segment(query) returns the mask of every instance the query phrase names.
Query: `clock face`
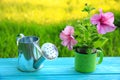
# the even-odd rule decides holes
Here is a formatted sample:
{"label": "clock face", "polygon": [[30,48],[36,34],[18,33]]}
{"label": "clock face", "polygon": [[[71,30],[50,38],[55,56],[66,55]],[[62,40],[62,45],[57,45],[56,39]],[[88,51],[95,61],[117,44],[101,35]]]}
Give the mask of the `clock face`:
{"label": "clock face", "polygon": [[54,59],[58,57],[58,51],[56,47],[56,46],[51,43],[46,43],[42,45],[41,49],[43,52],[43,56],[48,59],[50,60]]}

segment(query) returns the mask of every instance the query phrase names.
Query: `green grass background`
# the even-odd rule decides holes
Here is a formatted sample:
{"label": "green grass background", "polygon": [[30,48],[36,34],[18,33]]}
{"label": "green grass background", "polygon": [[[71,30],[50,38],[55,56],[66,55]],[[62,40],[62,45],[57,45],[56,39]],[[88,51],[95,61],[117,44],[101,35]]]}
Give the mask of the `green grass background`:
{"label": "green grass background", "polygon": [[[39,10],[40,8],[36,8],[39,6],[34,6],[34,7],[27,10],[26,6],[28,6],[31,4],[26,3],[26,5],[22,5],[22,7],[15,5],[17,4],[11,3],[9,6],[10,8],[8,8],[8,2],[7,5],[4,1],[0,3],[1,4],[3,5],[0,5],[0,57],[5,58],[12,57],[16,57],[18,56],[17,49],[16,40],[16,36],[20,33],[22,33],[27,36],[32,36],[32,35],[36,36],[40,38],[40,47],[43,43],[48,42],[50,42],[55,44],[57,47],[59,51],[59,57],[63,57],[68,56],[66,57],[74,56],[74,51],[69,51],[65,46],[64,48],[61,44],[61,41],[59,37],[59,35],[61,31],[67,25],[75,25],[78,19],[82,20],[82,18],[77,17],[79,18],[67,19],[63,19],[62,21],[58,19],[53,19],[55,18],[53,14],[52,17],[53,23],[51,20],[49,23],[44,20],[39,22],[37,22],[37,21],[42,18],[33,17],[35,18],[31,20],[30,18],[26,19],[23,16],[22,16],[18,14],[22,12],[26,13],[29,11],[38,9]],[[120,10],[114,9],[111,6],[111,8],[107,10],[114,12],[115,16],[115,24],[117,27],[117,28],[114,32],[106,34],[104,35],[109,39],[108,41],[103,48],[105,57],[106,56],[120,56],[120,21]],[[68,7],[69,10],[70,8],[70,11],[75,8],[71,7]],[[13,14],[13,12],[15,12],[15,15],[12,15],[12,17],[11,18],[11,14]],[[18,12],[16,11],[19,7],[21,11],[18,10]],[[46,7],[41,6],[41,8],[45,8]],[[10,0],[7,1],[11,2]],[[17,3],[20,5],[22,4]],[[19,15],[16,16],[16,14],[17,14]],[[23,17],[23,20],[21,20],[22,18]],[[54,21],[59,20],[56,22]],[[7,8],[9,9],[7,11]],[[44,18],[44,17],[45,16],[41,17]],[[5,16],[8,15],[7,17]],[[47,5],[46,3],[45,5]],[[118,1],[120,2],[119,0]],[[7,14],[8,13],[10,14]]]}

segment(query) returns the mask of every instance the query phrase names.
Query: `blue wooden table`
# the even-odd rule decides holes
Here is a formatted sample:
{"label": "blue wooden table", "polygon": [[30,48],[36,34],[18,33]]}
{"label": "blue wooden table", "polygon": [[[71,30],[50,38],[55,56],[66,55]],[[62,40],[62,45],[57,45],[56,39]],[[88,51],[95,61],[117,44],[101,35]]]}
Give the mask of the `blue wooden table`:
{"label": "blue wooden table", "polygon": [[55,60],[51,61],[47,61],[47,59],[44,63],[44,67],[38,71],[34,72],[22,72],[20,71],[16,68],[17,64],[17,59],[15,58],[0,58],[0,80],[120,80],[120,57],[105,57],[102,64],[98,65],[97,66],[96,71],[92,73],[80,73],[75,71],[74,68],[74,58],[70,58],[64,57],[66,58],[59,58]]}

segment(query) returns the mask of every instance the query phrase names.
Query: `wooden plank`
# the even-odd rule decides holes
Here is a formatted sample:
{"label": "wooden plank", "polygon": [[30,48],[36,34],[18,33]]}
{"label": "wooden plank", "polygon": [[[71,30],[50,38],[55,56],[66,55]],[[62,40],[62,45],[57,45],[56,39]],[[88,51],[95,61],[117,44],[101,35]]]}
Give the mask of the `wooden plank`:
{"label": "wooden plank", "polygon": [[110,79],[116,80],[120,80],[120,57],[105,57],[103,63],[97,66],[97,68],[95,72],[86,74],[80,73],[75,71],[74,68],[74,58],[59,58],[55,60],[51,61],[47,61],[47,60],[45,61],[44,66],[41,70],[34,72],[23,72],[19,71],[16,67],[17,67],[17,59],[15,58],[0,59],[0,80],[6,80],[10,79],[12,80],[16,79],[17,76],[18,80],[28,80],[26,79],[31,80],[29,79],[33,80],[40,79],[45,80],[45,79],[49,80],[60,79],[58,78],[63,79],[67,78],[69,80],[73,80],[74,77],[74,79],[89,80],[101,80],[101,78],[104,78],[104,80],[112,80]]}
{"label": "wooden plank", "polygon": [[[74,61],[74,58],[72,57],[61,57],[63,58],[58,58],[54,60],[50,61],[46,60],[44,64],[47,65],[52,65],[50,64],[57,65],[64,65],[62,64],[67,65],[65,64],[69,65],[73,65]],[[111,65],[112,62],[113,66],[115,63],[115,66],[117,62],[118,63],[120,63],[120,57],[104,57],[104,59],[102,63],[102,64],[106,64]],[[10,63],[11,64],[17,64],[17,58],[0,58],[0,64],[1,66],[5,64],[6,65]],[[7,64],[3,63],[5,62],[9,62]],[[118,65],[119,64],[117,64],[117,65]]]}
{"label": "wooden plank", "polygon": [[[67,71],[65,70],[73,72],[74,70],[74,58],[59,58],[57,59],[52,61],[48,61],[46,60],[44,64],[44,68],[40,71],[46,71],[46,73],[49,73],[49,71],[56,70],[56,71],[55,75],[58,71],[58,74],[60,72]],[[108,58],[104,58],[104,60],[102,64],[98,65],[97,64],[97,68],[95,72],[93,73],[109,73],[107,72],[116,73],[120,73],[120,57],[113,58],[111,57],[112,58],[106,57]],[[0,59],[0,67],[1,71],[4,71],[5,68],[8,68],[13,71],[15,68],[16,70],[17,64],[17,59],[15,58],[13,59]],[[69,74],[71,74],[70,72]]]}
{"label": "wooden plank", "polygon": [[[55,66],[46,66],[41,69],[42,70],[37,71],[38,73],[47,74],[62,74],[60,73],[65,74],[77,74],[79,73],[74,70],[74,66],[73,65],[69,66],[68,65],[62,66],[56,65],[58,66],[53,65]],[[106,74],[104,73],[108,74],[106,73],[112,73],[110,74],[115,73],[120,73],[120,66],[111,66],[113,67],[105,66],[107,67],[100,65],[102,66],[97,66],[97,68],[95,72],[91,73],[92,74],[104,74],[102,73]],[[21,74],[22,75],[20,71],[18,70],[17,70],[16,66],[12,67],[0,67],[0,73],[3,73],[8,71],[8,69],[10,73],[6,73],[5,75],[9,75],[14,74],[14,75]]]}
{"label": "wooden plank", "polygon": [[28,76],[30,75],[25,76],[21,76],[17,75],[19,76],[13,76],[15,75],[11,76],[2,76],[0,79],[1,80],[120,80],[120,75],[51,75],[41,76],[39,73],[39,76],[32,75]]}

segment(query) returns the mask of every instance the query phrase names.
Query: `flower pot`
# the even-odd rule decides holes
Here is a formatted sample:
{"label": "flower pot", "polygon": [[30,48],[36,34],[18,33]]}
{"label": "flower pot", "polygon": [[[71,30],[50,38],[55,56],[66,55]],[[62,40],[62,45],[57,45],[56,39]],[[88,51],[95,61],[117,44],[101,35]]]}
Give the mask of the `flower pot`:
{"label": "flower pot", "polygon": [[[88,72],[92,72],[96,70],[96,64],[100,64],[101,63],[103,59],[103,55],[102,51],[98,50],[97,51],[96,53],[88,54],[84,54],[75,52],[75,70],[79,72],[87,73]],[[97,63],[96,59],[97,61],[96,57],[97,59],[97,54],[101,55],[100,56],[99,60],[98,61]]]}

